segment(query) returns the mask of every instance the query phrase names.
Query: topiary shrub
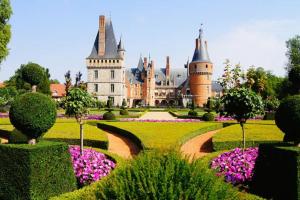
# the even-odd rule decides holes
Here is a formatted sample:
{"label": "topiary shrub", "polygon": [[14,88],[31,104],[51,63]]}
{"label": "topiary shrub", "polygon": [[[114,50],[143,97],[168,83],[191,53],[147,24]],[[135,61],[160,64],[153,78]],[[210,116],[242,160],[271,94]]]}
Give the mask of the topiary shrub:
{"label": "topiary shrub", "polygon": [[300,95],[296,95],[287,98],[283,100],[282,101],[276,112],[275,116],[275,120],[276,124],[284,133],[285,134],[284,139],[285,142],[289,142],[293,141],[296,145],[299,145],[300,141],[300,132],[299,134],[300,126]]}
{"label": "topiary shrub", "polygon": [[188,113],[189,116],[197,116],[198,115],[197,111],[193,110],[190,110]]}
{"label": "topiary shrub", "polygon": [[202,116],[202,120],[207,121],[215,121],[215,115],[214,114],[209,112],[210,113],[206,113]]}
{"label": "topiary shrub", "polygon": [[[33,86],[37,85],[42,82],[45,77],[45,73],[43,69],[40,65],[33,63],[29,63],[23,67],[21,72],[22,74],[22,79],[27,82]],[[34,89],[33,90],[34,92]]]}
{"label": "topiary shrub", "polygon": [[115,120],[116,118],[113,112],[110,111],[103,114],[103,119],[106,120]]}
{"label": "topiary shrub", "polygon": [[120,111],[120,115],[129,115],[129,114],[128,110],[124,109],[123,109],[121,110]]}
{"label": "topiary shrub", "polygon": [[34,199],[45,200],[57,195],[75,190],[77,187],[76,178],[73,171],[70,154],[68,151],[68,145],[64,143],[41,141],[35,145],[21,144],[10,144],[0,145],[0,199],[15,199],[30,200]]}
{"label": "topiary shrub", "polygon": [[49,97],[39,93],[26,93],[17,98],[12,104],[10,109],[9,116],[11,123],[20,131],[28,137],[29,142],[38,138],[42,136],[46,132],[54,125],[56,118],[56,105]]}

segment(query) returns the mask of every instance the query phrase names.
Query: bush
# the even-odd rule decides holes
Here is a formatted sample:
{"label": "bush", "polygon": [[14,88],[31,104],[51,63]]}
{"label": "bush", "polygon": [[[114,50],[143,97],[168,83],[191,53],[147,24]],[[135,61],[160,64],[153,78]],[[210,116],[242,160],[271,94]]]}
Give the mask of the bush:
{"label": "bush", "polygon": [[259,155],[255,164],[253,180],[250,186],[250,191],[263,197],[269,199],[295,199],[295,200],[300,198],[300,149],[285,143],[278,143],[276,144],[261,144],[259,147]]}
{"label": "bush", "polygon": [[8,139],[9,143],[14,144],[23,144],[27,143],[28,138],[26,138],[28,137],[16,129],[14,129],[10,134]]}
{"label": "bush", "polygon": [[109,111],[110,112],[105,112],[103,115],[103,119],[106,120],[115,120],[116,118],[113,112]]}
{"label": "bush", "polygon": [[278,128],[282,130],[285,134],[284,141],[292,141],[296,143],[294,144],[299,144],[300,142],[300,133],[296,130],[300,130],[300,95],[296,95],[287,98],[282,101],[279,107],[276,112],[275,117],[275,121]]}
{"label": "bush", "polygon": [[202,117],[203,120],[206,121],[215,121],[215,117],[213,113],[205,113]]}
{"label": "bush", "polygon": [[48,97],[42,94],[38,93],[27,93],[15,99],[10,109],[9,116],[10,120],[13,125],[30,139],[35,139],[39,137],[44,133],[48,131],[54,124],[56,119],[56,104]]}
{"label": "bush", "polygon": [[23,80],[27,82],[32,85],[38,85],[44,79],[45,73],[42,67],[37,64],[33,63],[29,63],[23,67],[22,72],[22,76]]}
{"label": "bush", "polygon": [[265,114],[263,120],[275,120],[275,112],[273,111],[269,111],[271,112],[265,112]]}
{"label": "bush", "polygon": [[123,110],[124,109],[120,110],[120,115],[129,115],[129,114],[128,110],[125,109]]}
{"label": "bush", "polygon": [[188,112],[188,116],[197,116],[198,115],[197,111],[193,110],[191,110]]}
{"label": "bush", "polygon": [[76,179],[72,167],[70,155],[68,151],[68,147],[65,143],[61,143],[45,141],[41,141],[37,145],[17,144],[10,144],[0,145],[0,199],[20,199],[24,200],[37,199],[48,199],[49,197],[72,191],[76,189]]}
{"label": "bush", "polygon": [[240,199],[236,190],[232,189],[230,185],[226,184],[216,176],[207,173],[207,166],[202,165],[197,162],[191,164],[178,153],[173,151],[167,152],[160,152],[156,151],[144,153],[137,157],[131,164],[117,171],[99,185],[96,191],[96,195],[98,199]]}

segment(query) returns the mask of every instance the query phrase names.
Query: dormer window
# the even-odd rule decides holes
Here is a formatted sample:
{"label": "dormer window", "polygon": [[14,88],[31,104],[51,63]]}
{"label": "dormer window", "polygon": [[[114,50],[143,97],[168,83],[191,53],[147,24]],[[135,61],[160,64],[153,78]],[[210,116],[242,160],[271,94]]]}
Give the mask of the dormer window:
{"label": "dormer window", "polygon": [[206,63],[206,68],[208,68],[208,65]]}

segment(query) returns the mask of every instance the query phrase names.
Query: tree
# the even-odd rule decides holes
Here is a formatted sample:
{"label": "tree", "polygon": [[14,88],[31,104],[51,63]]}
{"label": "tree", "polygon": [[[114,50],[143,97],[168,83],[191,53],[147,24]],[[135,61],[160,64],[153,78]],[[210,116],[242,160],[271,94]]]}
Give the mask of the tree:
{"label": "tree", "polygon": [[0,65],[2,62],[8,54],[9,53],[9,49],[7,47],[11,37],[11,27],[8,23],[8,19],[9,20],[12,13],[12,11],[9,0],[0,0]]}
{"label": "tree", "polygon": [[80,126],[80,152],[82,156],[83,148],[83,127],[84,121],[86,117],[89,112],[88,108],[92,106],[93,104],[93,98],[85,91],[78,88],[72,88],[68,93],[65,100],[65,114],[70,116],[74,116],[79,124]]}
{"label": "tree", "polygon": [[68,70],[64,76],[65,76],[65,85],[66,97],[68,95],[70,88],[71,90],[72,85],[72,81],[71,74],[70,69],[69,72]]}
{"label": "tree", "polygon": [[251,66],[248,70],[246,74],[246,83],[247,87],[248,87],[258,94],[262,94],[263,91],[265,91],[267,82],[267,74],[265,70],[261,67],[256,68],[253,66]]}
{"label": "tree", "polygon": [[234,118],[240,125],[242,129],[243,137],[243,147],[244,149],[246,145],[245,134],[244,125],[248,119],[255,117],[255,116],[263,113],[264,109],[263,103],[261,97],[254,92],[246,88],[234,88],[230,90],[221,98],[224,107],[224,111],[223,115]]}
{"label": "tree", "polygon": [[288,73],[288,78],[291,84],[291,94],[299,94],[300,92],[300,65],[295,65],[297,66],[292,67]]}

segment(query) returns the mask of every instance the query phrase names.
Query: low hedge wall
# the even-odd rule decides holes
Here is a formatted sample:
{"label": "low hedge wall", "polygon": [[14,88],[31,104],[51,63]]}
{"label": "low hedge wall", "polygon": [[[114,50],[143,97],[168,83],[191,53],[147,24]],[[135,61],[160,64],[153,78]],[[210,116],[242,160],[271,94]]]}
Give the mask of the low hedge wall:
{"label": "low hedge wall", "polygon": [[45,141],[41,141],[35,145],[21,144],[10,144],[0,145],[0,199],[20,199],[24,200],[39,199],[47,199],[52,196],[54,196],[77,189],[77,185],[67,144],[63,143]]}
{"label": "low hedge wall", "polygon": [[201,120],[202,118],[202,116],[193,116],[183,115],[179,115],[175,112],[173,111],[169,111],[170,114],[174,117],[176,117],[180,119],[197,119]]}
{"label": "low hedge wall", "polygon": [[[242,141],[229,141],[219,142],[213,141],[213,150],[215,151],[219,151],[233,149],[238,147],[241,148],[243,147],[243,145]],[[261,144],[266,143],[278,143],[278,141],[247,141],[246,139],[246,148],[251,147],[257,147]]]}
{"label": "low hedge wall", "polygon": [[132,133],[126,130],[124,130],[120,128],[110,125],[102,123],[97,123],[97,127],[103,130],[108,131],[109,131],[120,134],[124,136],[125,136],[131,140],[137,145],[140,150],[141,150],[145,149],[145,146],[139,138]]}
{"label": "low hedge wall", "polygon": [[284,199],[295,200],[300,199],[300,148],[288,144],[282,143],[278,143],[274,144],[261,144],[259,147],[259,153],[254,170],[254,175],[252,183],[253,184],[249,186],[252,192],[268,199]]}

